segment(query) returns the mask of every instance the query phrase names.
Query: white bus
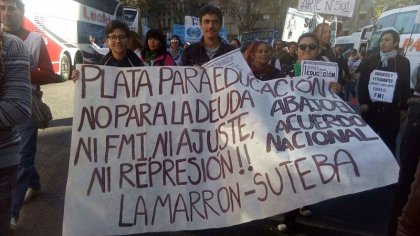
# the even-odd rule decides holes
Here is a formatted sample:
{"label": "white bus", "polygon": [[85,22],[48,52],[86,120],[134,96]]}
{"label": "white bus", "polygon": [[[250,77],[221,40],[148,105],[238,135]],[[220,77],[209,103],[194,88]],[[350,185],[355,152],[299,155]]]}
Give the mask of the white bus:
{"label": "white bus", "polygon": [[368,44],[368,50],[369,54],[379,53],[379,38],[381,33],[386,30],[391,29],[395,30],[400,33],[400,42],[399,47],[403,49],[406,57],[410,61],[411,71],[411,89],[414,89],[419,72],[420,58],[420,25],[416,23],[416,18],[420,5],[411,6],[390,10],[382,13],[377,22]]}
{"label": "white bus", "polygon": [[373,29],[373,25],[369,25],[362,28],[362,31],[358,32],[354,32],[354,33],[348,36],[337,37],[335,43],[336,46],[341,46],[344,57],[345,56],[346,58],[352,49],[356,49],[358,52],[362,51],[366,51],[368,42],[368,40],[370,37]]}
{"label": "white bus", "polygon": [[142,30],[141,25],[140,10],[139,8],[129,7],[125,7],[123,8],[124,12],[124,22],[129,26],[130,30],[137,32],[140,35],[142,35],[141,28]]}
{"label": "white bus", "polygon": [[105,26],[112,20],[117,19],[123,19],[123,8],[119,0],[115,0],[23,0],[25,7],[24,27],[29,30],[39,32],[43,35],[55,72],[60,75],[66,80],[70,78],[72,67],[78,63],[88,63],[89,56],[94,54],[90,46],[89,35],[95,36],[96,40],[102,40],[105,38],[104,31]]}

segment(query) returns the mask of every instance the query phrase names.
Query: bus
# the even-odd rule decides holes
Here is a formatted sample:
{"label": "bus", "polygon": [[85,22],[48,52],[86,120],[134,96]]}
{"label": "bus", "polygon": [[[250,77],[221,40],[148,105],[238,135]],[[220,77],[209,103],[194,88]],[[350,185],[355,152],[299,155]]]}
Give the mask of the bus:
{"label": "bus", "polygon": [[22,0],[25,5],[24,29],[41,33],[46,43],[47,47],[55,72],[60,75],[64,80],[68,80],[71,76],[71,70],[75,64],[84,63],[89,63],[90,56],[95,54],[90,46],[89,36],[93,36],[98,40],[104,40],[105,36],[104,30],[106,25],[112,20],[117,19],[123,20],[123,7],[119,0]]}
{"label": "bus", "polygon": [[260,41],[264,41],[269,44],[272,45],[277,38],[278,31],[277,30],[273,28],[268,28],[270,29],[265,29],[248,32],[244,32],[240,34],[239,39],[241,42],[241,44],[248,43],[246,42]]}
{"label": "bus", "polygon": [[415,5],[391,10],[383,12],[378,19],[377,23],[376,23],[368,44],[368,55],[379,54],[379,39],[382,32],[391,29],[400,33],[400,42],[399,47],[403,49],[405,55],[410,62],[411,72],[411,89],[414,89],[417,80],[417,76],[420,76],[419,70],[420,60],[420,25],[415,22],[419,22],[419,13],[420,5]]}
{"label": "bus", "polygon": [[130,30],[137,32],[140,35],[142,35],[142,27],[141,23],[140,10],[139,8],[129,7],[123,7],[124,17],[124,22],[129,26]]}

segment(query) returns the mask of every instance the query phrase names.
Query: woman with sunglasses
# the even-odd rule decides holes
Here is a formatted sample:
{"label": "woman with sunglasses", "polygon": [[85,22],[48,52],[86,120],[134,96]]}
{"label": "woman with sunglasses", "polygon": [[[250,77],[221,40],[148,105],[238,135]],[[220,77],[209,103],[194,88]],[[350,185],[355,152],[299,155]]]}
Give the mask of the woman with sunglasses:
{"label": "woman with sunglasses", "polygon": [[264,81],[273,79],[283,77],[281,71],[270,64],[269,63],[271,55],[270,48],[266,42],[262,41],[254,41],[249,47],[249,58],[248,62],[251,69],[255,77],[259,79]]}
{"label": "woman with sunglasses", "polygon": [[[297,44],[297,61],[293,65],[293,67],[282,67],[282,72],[291,76],[301,76],[301,64],[303,60],[324,60],[320,56],[320,52],[319,41],[314,33],[303,33],[299,38]],[[330,82],[329,87],[337,94],[341,93],[342,86],[337,82]]]}
{"label": "woman with sunglasses", "polygon": [[161,31],[157,29],[151,29],[146,33],[145,46],[141,53],[141,59],[143,63],[147,66],[175,66],[176,64],[170,53],[167,50],[167,46],[165,37]]}
{"label": "woman with sunglasses", "polygon": [[[301,76],[301,62],[304,60],[323,60],[320,57],[320,52],[319,41],[314,33],[303,33],[299,38],[297,44],[298,45],[297,52],[297,61],[293,64],[293,68],[286,68],[282,67],[282,71],[292,77],[297,76]],[[304,216],[308,216],[312,214],[311,210],[307,206],[303,206],[297,210],[292,211],[284,214],[284,219],[282,223],[278,225],[278,231],[284,232],[288,230],[295,222],[296,215],[300,214]],[[328,87],[338,95],[341,91],[341,85],[337,82],[331,82]]]}
{"label": "woman with sunglasses", "polygon": [[179,36],[177,35],[172,35],[170,41],[170,45],[168,50],[174,60],[176,64],[176,65],[180,65],[184,49],[185,48],[181,47],[181,40]]}

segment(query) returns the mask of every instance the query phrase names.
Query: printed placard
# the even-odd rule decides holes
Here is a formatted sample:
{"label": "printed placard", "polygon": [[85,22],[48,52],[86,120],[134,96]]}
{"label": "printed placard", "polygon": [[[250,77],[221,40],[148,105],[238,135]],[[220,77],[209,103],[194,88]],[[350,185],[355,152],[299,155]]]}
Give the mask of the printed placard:
{"label": "printed placard", "polygon": [[377,101],[389,103],[392,103],[395,89],[396,83],[398,76],[399,75],[395,72],[391,72],[378,70],[374,70],[370,75],[370,77],[368,87],[370,97],[372,101]]}
{"label": "printed placard", "polygon": [[333,62],[317,61],[307,60],[303,60],[302,63],[301,71],[301,75],[304,77],[313,77],[322,78],[329,81],[333,81],[337,82],[338,80],[338,75],[339,69],[337,63]]}
{"label": "printed placard", "polygon": [[298,77],[264,81],[258,80],[245,68],[217,66],[222,62],[240,67],[243,56],[237,51],[209,62],[210,67],[153,67],[121,68],[91,65],[79,65],[80,79],[76,81],[71,149],[63,225],[63,235],[123,235],[150,232],[192,230],[225,227],[271,216],[328,199],[395,183],[398,176],[398,166],[392,154],[377,135],[349,105],[328,89],[328,81],[315,77],[308,78]]}
{"label": "printed placard", "polygon": [[300,11],[313,12],[339,16],[352,17],[355,5],[356,0],[299,0],[298,6],[298,10]]}

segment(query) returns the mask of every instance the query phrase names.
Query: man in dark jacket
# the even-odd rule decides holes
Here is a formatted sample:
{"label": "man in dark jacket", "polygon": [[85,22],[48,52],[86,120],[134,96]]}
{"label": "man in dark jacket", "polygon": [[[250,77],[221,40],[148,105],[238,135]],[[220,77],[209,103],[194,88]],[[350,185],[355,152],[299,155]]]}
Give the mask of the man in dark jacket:
{"label": "man in dark jacket", "polygon": [[[339,68],[338,83],[343,86],[345,82],[345,76],[349,75],[349,71],[347,61],[340,59],[342,57],[340,53],[333,49],[330,42],[331,38],[331,26],[327,23],[321,23],[317,25],[313,32],[317,37],[320,43],[320,50],[321,48],[320,56],[320,60],[324,61],[333,62],[337,63]],[[342,92],[339,96],[343,96]]]}
{"label": "man in dark jacket", "polygon": [[[400,120],[405,119],[407,111],[407,101],[410,96],[410,64],[408,59],[399,55],[397,51],[400,39],[398,33],[392,30],[387,30],[382,33],[380,39],[380,55],[373,56],[367,61],[366,66],[362,72],[359,84],[359,103],[363,118],[370,126],[378,134],[395,156],[396,144],[396,137],[399,131],[400,124]],[[386,102],[380,99],[371,97],[368,87],[371,79],[371,75],[374,70],[385,72],[397,72],[397,77],[394,92],[392,95],[392,102]],[[371,90],[372,96],[374,94]]]}
{"label": "man in dark jacket", "polygon": [[181,65],[184,66],[197,65],[201,65],[213,59],[230,51],[235,49],[232,45],[228,43],[224,43],[219,35],[220,30],[222,25],[222,15],[221,11],[218,7],[211,5],[206,5],[200,9],[199,18],[199,23],[203,36],[200,41],[193,44],[187,48],[184,52],[182,59]]}

